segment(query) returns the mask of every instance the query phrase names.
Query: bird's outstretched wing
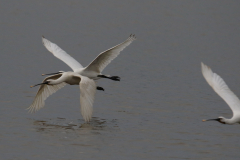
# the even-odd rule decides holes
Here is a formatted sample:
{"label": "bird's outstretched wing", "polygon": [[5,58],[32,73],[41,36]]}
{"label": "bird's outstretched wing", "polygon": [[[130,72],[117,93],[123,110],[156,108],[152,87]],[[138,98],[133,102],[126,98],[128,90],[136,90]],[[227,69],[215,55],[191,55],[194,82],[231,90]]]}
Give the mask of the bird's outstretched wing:
{"label": "bird's outstretched wing", "polygon": [[[45,102],[45,101],[47,98],[58,90],[64,87],[66,84],[67,83],[64,82],[60,83],[56,85],[50,85],[42,84],[39,89],[32,104],[29,108],[26,109],[28,109],[30,113],[35,112],[42,108],[43,106],[44,108]],[[59,78],[63,74],[59,74],[51,76],[45,78],[43,81],[44,82],[49,79],[54,79],[54,80]]]}
{"label": "bird's outstretched wing", "polygon": [[72,57],[63,50],[60,47],[46,39],[45,37],[42,37],[42,40],[43,44],[47,49],[49,51],[56,57],[64,62],[75,71],[76,69],[83,68],[83,66]]}
{"label": "bird's outstretched wing", "polygon": [[202,63],[201,64],[202,73],[204,77],[208,83],[214,90],[229,106],[233,112],[233,115],[237,113],[238,111],[240,114],[240,101],[238,97],[229,89],[227,85],[221,77],[215,73],[212,72],[211,68],[206,65]]}
{"label": "bird's outstretched wing", "polygon": [[93,107],[94,99],[96,91],[96,84],[94,80],[90,79],[87,77],[78,75],[81,79],[79,84],[80,90],[80,97],[81,113],[83,117],[86,122],[89,122],[92,117]]}
{"label": "bird's outstretched wing", "polygon": [[135,35],[130,35],[130,36],[127,40],[122,43],[115,46],[101,53],[87,66],[85,70],[89,70],[99,72],[99,73],[102,72],[105,67],[114,59],[118,56],[123,49],[129,45],[136,39]]}

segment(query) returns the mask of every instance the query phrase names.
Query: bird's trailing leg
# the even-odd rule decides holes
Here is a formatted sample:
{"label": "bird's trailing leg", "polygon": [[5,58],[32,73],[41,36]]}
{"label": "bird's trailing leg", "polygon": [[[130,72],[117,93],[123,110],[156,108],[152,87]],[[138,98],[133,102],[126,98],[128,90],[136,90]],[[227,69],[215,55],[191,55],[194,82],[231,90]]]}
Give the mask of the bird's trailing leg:
{"label": "bird's trailing leg", "polygon": [[48,84],[50,82],[47,81],[45,82],[31,86],[30,85],[31,88],[36,86],[44,84]]}
{"label": "bird's trailing leg", "polygon": [[106,78],[116,81],[120,81],[120,77],[116,76],[107,76],[103,75],[99,75],[96,77]]}
{"label": "bird's trailing leg", "polygon": [[104,91],[104,88],[97,86],[96,88],[97,90],[101,90]]}
{"label": "bird's trailing leg", "polygon": [[116,81],[120,81],[120,77],[116,76],[112,76],[111,78],[110,76],[110,79]]}

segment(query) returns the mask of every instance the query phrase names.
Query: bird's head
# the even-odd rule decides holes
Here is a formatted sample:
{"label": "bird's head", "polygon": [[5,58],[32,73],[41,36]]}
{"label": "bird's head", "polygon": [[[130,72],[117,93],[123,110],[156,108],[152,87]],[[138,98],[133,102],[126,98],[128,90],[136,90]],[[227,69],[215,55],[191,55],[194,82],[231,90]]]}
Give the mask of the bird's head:
{"label": "bird's head", "polygon": [[31,88],[36,86],[46,84],[50,84],[51,80],[51,79],[47,80],[45,82],[31,86],[30,85]]}
{"label": "bird's head", "polygon": [[217,121],[223,124],[226,124],[226,118],[219,116],[221,117],[215,118],[217,119],[212,119],[202,120],[203,122],[208,121]]}

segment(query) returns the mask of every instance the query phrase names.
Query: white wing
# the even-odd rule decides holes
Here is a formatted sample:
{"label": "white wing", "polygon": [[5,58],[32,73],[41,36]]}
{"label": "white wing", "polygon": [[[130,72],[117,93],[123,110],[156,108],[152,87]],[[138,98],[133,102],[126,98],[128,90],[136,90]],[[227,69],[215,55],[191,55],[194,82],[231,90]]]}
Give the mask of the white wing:
{"label": "white wing", "polygon": [[83,117],[86,122],[89,122],[92,117],[93,107],[94,99],[96,91],[96,84],[94,80],[87,78],[89,77],[80,76],[80,75],[78,76],[82,79],[81,80],[79,84],[80,88],[80,97],[81,113]]}
{"label": "white wing", "polygon": [[107,50],[99,54],[96,59],[95,59],[86,67],[86,71],[87,70],[95,71],[101,73],[106,66],[114,59],[119,55],[122,50],[133,42],[136,38],[134,35],[130,35],[130,36],[127,40],[122,43]]}
{"label": "white wing", "polygon": [[64,62],[75,71],[76,69],[83,68],[83,66],[68,54],[58,46],[55,44],[46,39],[47,38],[42,37],[42,40],[43,44],[47,49],[49,51],[56,57]]}
{"label": "white wing", "polygon": [[208,83],[214,90],[229,106],[233,112],[233,116],[235,112],[240,112],[240,101],[236,95],[229,89],[227,85],[221,77],[215,73],[212,72],[211,68],[206,65],[202,63],[201,62],[202,73],[204,77]]}
{"label": "white wing", "polygon": [[[45,103],[45,101],[47,98],[58,90],[64,87],[67,84],[64,82],[61,83],[56,85],[47,85],[45,84],[41,85],[38,91],[32,104],[32,105],[28,108],[30,113],[35,112],[44,107]],[[49,79],[56,79],[62,76],[60,75],[62,74],[57,74],[59,75],[48,76],[50,77],[45,78],[43,82],[44,82]]]}

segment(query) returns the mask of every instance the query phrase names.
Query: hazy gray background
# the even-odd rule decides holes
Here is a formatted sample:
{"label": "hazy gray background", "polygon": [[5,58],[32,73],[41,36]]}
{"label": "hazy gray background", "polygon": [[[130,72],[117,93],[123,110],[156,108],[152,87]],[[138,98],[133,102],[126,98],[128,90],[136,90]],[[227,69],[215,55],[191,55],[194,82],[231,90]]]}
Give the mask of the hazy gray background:
{"label": "hazy gray background", "polygon": [[[218,97],[206,82],[201,73],[200,66],[201,61],[212,67],[213,71],[219,74],[236,94],[240,97],[240,51],[240,1],[206,0],[197,1],[187,0],[161,0],[136,1],[126,0],[117,1],[107,0],[103,1],[57,0],[44,0],[38,1],[20,0],[10,1],[2,0],[0,4],[0,44],[1,50],[0,67],[1,71],[0,90],[0,158],[8,160],[73,160],[86,159],[90,160],[103,159],[113,159],[117,160],[128,159],[224,159],[240,159],[240,125],[225,125],[215,122],[200,122],[206,118],[216,118],[221,115],[228,118],[232,117],[232,112],[222,99]],[[70,68],[47,51],[42,44],[41,39],[42,35],[58,45],[77,60],[84,66],[88,65],[99,53],[127,39],[131,33],[136,34],[137,39],[128,47],[102,73],[120,76],[122,81],[117,82],[104,79],[97,83],[104,88],[105,92],[97,91],[94,107],[94,117],[90,125],[82,125],[84,122],[80,113],[79,94],[79,86],[67,86],[47,99],[45,107],[35,114],[28,114],[25,109],[31,105],[38,88],[30,88],[29,86],[43,81],[42,73],[49,73],[61,70],[69,72]]]}

